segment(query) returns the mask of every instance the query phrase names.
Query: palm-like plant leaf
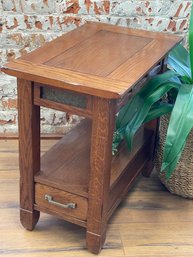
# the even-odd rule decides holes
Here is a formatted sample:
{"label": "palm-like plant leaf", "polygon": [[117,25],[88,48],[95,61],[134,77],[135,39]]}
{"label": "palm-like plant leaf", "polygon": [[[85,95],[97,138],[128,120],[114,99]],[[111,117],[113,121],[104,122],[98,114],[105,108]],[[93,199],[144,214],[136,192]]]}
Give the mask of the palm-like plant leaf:
{"label": "palm-like plant leaf", "polygon": [[158,102],[156,103],[152,106],[143,123],[146,123],[150,121],[160,117],[160,116],[165,115],[172,112],[173,106],[175,105],[166,103]]}
{"label": "palm-like plant leaf", "polygon": [[[170,53],[168,59],[168,67],[170,70],[149,80],[149,82],[142,88],[138,94],[131,99],[128,103],[119,113],[117,118],[116,127],[117,129],[114,135],[114,143],[113,145],[115,150],[120,141],[125,137],[129,147],[131,149],[134,135],[140,126],[144,123],[161,116],[167,113],[172,112],[167,133],[162,167],[162,171],[166,171],[166,178],[170,177],[178,162],[185,145],[186,140],[193,126],[193,4],[192,6],[189,30],[189,45],[190,53],[181,45],[177,45]],[[167,92],[169,92],[168,96],[172,103],[172,104],[158,102]]]}
{"label": "palm-like plant leaf", "polygon": [[190,56],[188,51],[180,44],[179,44],[171,51],[168,57],[168,63],[169,67],[173,69],[174,71],[178,73],[178,75],[183,76],[191,77],[190,62]]}
{"label": "palm-like plant leaf", "polygon": [[180,63],[180,67],[182,63],[185,67],[191,68],[190,67],[190,58],[189,53],[186,48],[183,47],[183,45],[179,44],[176,47],[171,50],[168,57],[170,61],[170,58],[174,58],[176,63],[177,62]]}
{"label": "palm-like plant leaf", "polygon": [[178,162],[180,158],[185,145],[186,140],[190,132],[193,127],[193,68],[193,6],[192,6],[190,19],[189,32],[189,47],[190,53],[186,52],[185,48],[180,45],[173,50],[170,56],[169,63],[172,69],[179,73],[182,84],[177,96],[175,104],[170,120],[168,128],[165,146],[164,150],[164,154],[162,167],[161,171],[166,171],[166,177],[169,179]]}
{"label": "palm-like plant leaf", "polygon": [[139,92],[139,93],[132,98],[120,111],[116,120],[116,127],[117,129],[121,128],[125,126],[133,119],[134,119],[138,112],[142,107],[147,96],[156,91],[160,86],[162,84],[170,79],[170,78],[175,76],[175,72],[171,71],[166,71],[165,73],[161,74],[150,79],[146,84]]}
{"label": "palm-like plant leaf", "polygon": [[164,151],[163,162],[162,167],[162,171],[166,171],[167,179],[171,176],[172,172],[176,166],[178,162],[185,144],[187,138],[193,126],[193,85],[182,84],[179,91],[174,108],[173,109],[170,120],[171,122],[169,123],[166,141]]}
{"label": "palm-like plant leaf", "polygon": [[[144,122],[153,104],[157,102],[162,96],[172,88],[177,88],[178,90],[180,84],[172,81],[170,83],[168,82],[170,78],[175,76],[175,72],[171,71],[168,71],[163,74],[157,76],[150,79],[146,85],[141,89],[139,93],[134,96],[128,104],[121,109],[117,118],[117,123],[116,125],[117,129],[114,135],[112,150],[113,154],[116,152],[117,147],[122,140],[126,138],[129,150],[131,150],[132,146],[132,142],[135,134],[139,128]],[[159,109],[166,113],[166,106]],[[167,110],[167,112],[172,110],[171,105]],[[155,110],[148,118],[152,115],[155,115]],[[156,115],[158,115],[157,111]],[[161,112],[160,113],[161,116]]]}
{"label": "palm-like plant leaf", "polygon": [[191,73],[191,77],[193,80],[193,3],[192,5],[190,18],[189,31],[189,45],[190,59]]}
{"label": "palm-like plant leaf", "polygon": [[150,94],[146,95],[146,96],[142,106],[141,107],[138,111],[136,117],[129,122],[128,123],[126,127],[126,138],[129,149],[133,148],[132,147],[132,141],[135,134],[139,128],[144,122],[144,121],[148,114],[151,108],[151,106],[164,96],[167,92],[173,88],[179,88],[180,84],[179,84],[172,82],[164,82],[166,83],[162,83],[159,88],[156,89],[158,90],[147,92]]}
{"label": "palm-like plant leaf", "polygon": [[[155,77],[151,78],[141,90],[122,108],[118,115],[116,122],[116,130],[114,134],[112,148],[112,153],[115,154],[117,148],[121,141],[126,137],[129,149],[131,149],[132,145],[132,141],[135,133],[143,122],[151,107],[155,102],[159,100],[164,93],[169,90],[162,89],[161,85],[165,82],[169,80],[170,78],[175,76],[175,71],[168,71],[164,73]],[[179,83],[171,82],[175,86]],[[149,100],[146,105],[146,99],[150,99]],[[129,129],[133,126],[133,131]]]}

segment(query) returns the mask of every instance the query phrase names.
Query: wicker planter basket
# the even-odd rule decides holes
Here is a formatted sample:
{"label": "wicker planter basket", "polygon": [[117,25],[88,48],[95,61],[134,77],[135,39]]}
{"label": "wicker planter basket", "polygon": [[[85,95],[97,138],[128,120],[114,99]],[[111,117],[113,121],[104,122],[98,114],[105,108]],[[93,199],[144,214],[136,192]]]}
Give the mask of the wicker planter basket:
{"label": "wicker planter basket", "polygon": [[170,179],[168,180],[167,181],[164,173],[160,173],[163,154],[164,145],[169,121],[169,116],[163,116],[160,120],[159,141],[156,154],[155,163],[157,171],[158,171],[160,180],[171,193],[187,198],[193,198],[193,129],[191,132],[188,138],[183,152],[180,161],[177,166]]}

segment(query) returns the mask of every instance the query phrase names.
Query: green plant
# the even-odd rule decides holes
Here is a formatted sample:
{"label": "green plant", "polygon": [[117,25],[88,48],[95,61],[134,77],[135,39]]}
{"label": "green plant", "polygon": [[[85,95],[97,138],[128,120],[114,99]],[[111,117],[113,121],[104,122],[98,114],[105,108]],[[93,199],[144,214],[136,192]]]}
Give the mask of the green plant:
{"label": "green plant", "polygon": [[[145,86],[122,108],[117,117],[116,124],[116,130],[114,134],[113,146],[112,147],[113,155],[117,151],[117,147],[124,137],[130,150],[132,147],[132,141],[136,132],[142,124],[159,117],[167,113],[171,113],[166,139],[162,166],[161,171],[166,171],[166,177],[169,178],[174,170],[179,160],[189,134],[193,126],[193,7],[192,7],[189,30],[189,52],[181,45],[176,46],[169,54],[168,59],[168,70],[162,74],[156,76],[149,80]],[[167,94],[169,101],[165,102],[161,100],[165,94]]]}

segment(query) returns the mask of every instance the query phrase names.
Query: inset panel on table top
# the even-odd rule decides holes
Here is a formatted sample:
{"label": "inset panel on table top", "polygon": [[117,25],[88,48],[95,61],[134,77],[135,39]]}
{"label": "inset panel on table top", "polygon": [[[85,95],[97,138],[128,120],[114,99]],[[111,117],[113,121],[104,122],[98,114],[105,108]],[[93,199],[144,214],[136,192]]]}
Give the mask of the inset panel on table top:
{"label": "inset panel on table top", "polygon": [[87,73],[100,76],[106,76],[112,72],[120,65],[130,58],[133,55],[142,49],[142,48],[153,40],[149,38],[143,38],[136,36],[130,36],[125,34],[112,32],[101,30],[89,38],[79,43],[56,56],[44,63],[44,64],[48,65],[80,72]]}

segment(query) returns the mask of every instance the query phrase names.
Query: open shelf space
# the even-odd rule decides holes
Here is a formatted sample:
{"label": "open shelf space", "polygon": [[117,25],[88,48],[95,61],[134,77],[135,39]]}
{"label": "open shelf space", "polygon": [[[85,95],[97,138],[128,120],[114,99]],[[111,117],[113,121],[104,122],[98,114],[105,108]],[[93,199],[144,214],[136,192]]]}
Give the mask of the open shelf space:
{"label": "open shelf space", "polygon": [[[91,120],[86,119],[81,121],[79,125],[78,125],[67,134],[47,152],[42,156],[41,163],[41,171],[35,177],[35,182],[45,185],[49,186],[82,196],[88,197],[88,188],[90,168],[90,157],[91,137],[91,133],[92,125]],[[112,159],[111,172],[111,188],[116,186],[117,183],[124,173],[128,165],[137,155],[140,151],[148,142],[150,140],[151,132],[141,128],[138,132],[135,138],[132,152],[130,154],[125,143],[122,143],[118,152]]]}

